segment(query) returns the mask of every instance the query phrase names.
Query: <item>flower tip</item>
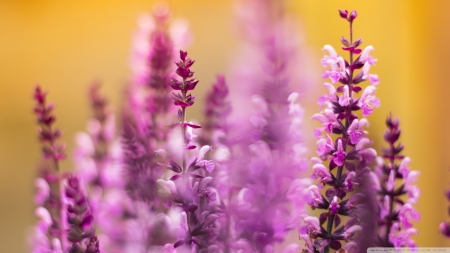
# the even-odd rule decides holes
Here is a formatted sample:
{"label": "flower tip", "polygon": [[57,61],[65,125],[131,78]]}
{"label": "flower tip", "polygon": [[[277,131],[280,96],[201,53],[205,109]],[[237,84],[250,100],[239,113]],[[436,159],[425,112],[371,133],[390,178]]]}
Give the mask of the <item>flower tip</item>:
{"label": "flower tip", "polygon": [[188,51],[184,51],[180,50],[180,57],[182,61],[185,61],[188,53],[186,52]]}
{"label": "flower tip", "polygon": [[349,15],[348,19],[351,23],[355,18],[356,20],[357,14],[357,13],[354,9],[350,14],[350,17]]}
{"label": "flower tip", "polygon": [[342,10],[338,9],[340,17],[346,19],[347,19],[348,13],[348,11],[346,10]]}

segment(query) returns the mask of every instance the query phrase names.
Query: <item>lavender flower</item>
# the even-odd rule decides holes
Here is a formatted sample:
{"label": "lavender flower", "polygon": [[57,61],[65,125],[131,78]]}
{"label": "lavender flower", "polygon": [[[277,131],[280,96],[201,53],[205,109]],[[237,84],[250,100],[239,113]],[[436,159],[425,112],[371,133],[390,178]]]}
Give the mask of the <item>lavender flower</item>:
{"label": "lavender flower", "polygon": [[46,98],[47,94],[43,92],[39,86],[36,86],[34,94],[34,98],[36,101],[36,105],[34,109],[39,126],[39,138],[42,144],[42,152],[47,162],[43,171],[40,177],[36,179],[35,183],[38,190],[35,199],[38,206],[36,210],[36,214],[40,219],[33,240],[33,252],[39,253],[42,252],[52,252],[57,253],[62,252],[65,248],[65,219],[64,200],[61,191],[61,186],[63,178],[60,172],[59,165],[59,161],[65,158],[65,144],[59,144],[58,140],[61,136],[61,131],[52,127],[57,118],[53,114],[54,105],[48,104]]}
{"label": "lavender flower", "polygon": [[[323,125],[315,130],[315,135],[318,139],[317,144],[317,154],[321,157],[312,159],[314,164],[312,178],[319,180],[319,185],[310,187],[311,198],[308,202],[313,209],[324,209],[319,218],[311,216],[304,218],[304,224],[300,231],[300,238],[305,241],[306,251],[329,252],[330,248],[337,250],[343,248],[349,251],[356,251],[358,245],[353,241],[358,233],[362,232],[368,225],[361,222],[367,206],[363,192],[359,192],[346,199],[347,194],[355,191],[355,186],[364,183],[366,175],[371,169],[367,166],[377,154],[374,149],[364,147],[371,142],[363,136],[367,133],[364,129],[368,124],[367,118],[358,118],[355,112],[361,110],[364,117],[370,115],[375,107],[380,105],[379,99],[373,95],[376,89],[374,85],[378,84],[378,77],[368,72],[371,65],[377,61],[368,54],[373,50],[373,46],[368,46],[363,50],[359,48],[363,39],[353,40],[352,25],[354,20],[357,16],[357,12],[339,11],[341,17],[347,20],[350,25],[350,40],[342,37],[343,50],[348,51],[350,55],[349,63],[330,46],[326,45],[323,50],[329,53],[321,61],[323,66],[331,68],[323,73],[323,78],[330,78],[332,83],[324,83],[330,94],[320,97],[318,103],[327,107],[320,113],[315,115],[311,118],[319,121]],[[357,85],[365,80],[369,80],[371,85],[366,87],[359,98],[354,96],[363,89]],[[341,216],[351,216],[346,224],[339,226],[341,222]],[[318,189],[324,189],[325,196],[320,194]],[[329,134],[337,134],[338,138],[332,138]],[[340,84],[336,89],[332,84]],[[362,69],[359,73],[355,73],[357,69]],[[337,167],[337,172],[332,173]],[[344,247],[343,242],[348,242]]]}
{"label": "lavender flower", "polygon": [[[417,229],[413,228],[412,220],[416,221],[420,219],[420,214],[413,206],[417,203],[420,192],[419,188],[415,184],[420,173],[417,171],[411,171],[409,167],[410,159],[400,154],[405,147],[400,143],[396,143],[400,136],[401,132],[398,119],[393,119],[390,114],[385,121],[388,128],[384,135],[385,141],[389,144],[389,148],[382,149],[383,156],[377,158],[377,166],[375,171],[371,175],[379,194],[378,200],[379,204],[379,236],[378,245],[381,247],[418,247],[410,236],[418,233]],[[396,179],[403,179],[403,183],[397,186]],[[403,200],[402,196],[407,194],[407,200]],[[383,164],[383,158],[387,160],[387,164]],[[401,161],[399,164],[395,161]]]}
{"label": "lavender flower", "polygon": [[76,171],[82,183],[86,184],[89,191],[89,207],[93,216],[97,217],[93,224],[98,230],[97,234],[102,240],[102,251],[113,252],[124,252],[125,242],[124,238],[127,219],[127,205],[130,201],[126,193],[123,188],[121,161],[121,154],[120,143],[115,138],[115,116],[106,98],[100,94],[100,84],[96,82],[91,85],[89,92],[89,97],[93,116],[88,122],[87,133],[78,133],[76,136],[77,147],[74,156]]}
{"label": "lavender flower", "polygon": [[[298,225],[297,219],[306,213],[302,187],[306,183],[302,180],[294,180],[298,174],[306,169],[305,152],[301,132],[303,117],[303,110],[297,103],[297,99],[304,94],[294,93],[289,84],[305,84],[296,78],[297,70],[291,71],[295,64],[296,45],[292,45],[296,34],[286,28],[286,19],[282,16],[274,15],[274,8],[279,8],[283,1],[239,1],[238,11],[242,11],[242,27],[250,45],[244,52],[245,58],[235,65],[238,70],[231,82],[230,90],[235,92],[232,97],[232,104],[240,110],[235,110],[231,116],[230,125],[233,130],[228,137],[231,141],[229,171],[231,195],[227,200],[228,205],[227,209],[231,213],[230,252],[275,252],[276,248],[285,238],[288,233]],[[298,245],[291,245],[287,249],[298,248]],[[295,210],[290,210],[293,202]]]}
{"label": "lavender flower", "polygon": [[211,206],[216,199],[216,193],[212,184],[214,178],[201,176],[202,170],[213,172],[215,165],[212,161],[204,160],[204,155],[212,148],[209,146],[203,146],[198,153],[197,157],[187,166],[187,151],[195,149],[197,147],[191,143],[192,137],[189,130],[193,128],[200,128],[200,126],[186,122],[186,109],[194,104],[195,96],[187,93],[194,89],[199,81],[193,77],[194,72],[189,68],[196,62],[187,56],[187,52],[180,51],[180,61],[176,62],[177,68],[176,72],[183,80],[178,80],[174,78],[168,83],[171,88],[180,93],[172,93],[172,97],[174,104],[180,107],[178,111],[178,118],[183,140],[182,153],[182,166],[172,160],[168,166],[168,169],[176,173],[168,182],[161,180],[159,184],[168,185],[172,190],[171,202],[182,210],[182,219],[186,221],[182,226],[184,233],[179,240],[172,245],[166,246],[182,250],[194,250],[197,252],[213,252],[218,249],[214,242],[217,236],[214,224],[219,217],[212,212]]}

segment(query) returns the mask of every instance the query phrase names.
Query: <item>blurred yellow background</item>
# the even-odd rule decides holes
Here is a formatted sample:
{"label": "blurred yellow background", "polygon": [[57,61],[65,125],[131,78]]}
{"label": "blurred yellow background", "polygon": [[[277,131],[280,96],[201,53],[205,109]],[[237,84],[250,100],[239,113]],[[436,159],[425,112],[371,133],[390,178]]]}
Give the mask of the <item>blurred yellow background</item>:
{"label": "blurred yellow background", "polygon": [[[84,130],[89,113],[86,96],[88,84],[96,77],[104,82],[103,90],[115,105],[119,106],[123,88],[130,76],[128,64],[132,33],[135,29],[137,16],[152,9],[154,0],[93,0],[89,1],[47,0],[0,0],[0,252],[26,252],[26,230],[34,224],[33,183],[40,154],[32,108],[32,91],[37,82],[50,92],[49,99],[57,104],[58,126],[63,130],[69,156],[73,150],[75,132]],[[305,0],[288,0],[286,4],[287,12],[297,18],[301,33],[312,57],[311,65],[317,66],[318,72],[322,71],[320,61],[323,44],[330,44],[338,48],[340,36],[348,33],[347,24],[338,17],[337,9],[355,9],[360,13],[354,27],[355,38],[362,37],[365,45],[371,44],[377,49],[372,55],[379,60],[372,72],[381,77],[378,94],[383,104],[370,118],[370,133],[379,150],[384,130],[384,119],[389,112],[400,118],[403,131],[402,142],[406,145],[405,153],[412,158],[412,168],[422,172],[419,183],[422,193],[418,207],[422,217],[417,224],[420,233],[416,238],[419,246],[429,247],[450,246],[449,241],[439,234],[437,226],[441,221],[450,219],[446,213],[448,203],[442,195],[450,179],[450,121],[449,102],[450,86],[447,82],[450,36],[446,29],[450,26],[450,1],[367,0],[363,1]],[[175,17],[182,17],[188,19],[195,39],[189,53],[197,61],[195,70],[201,82],[197,94],[200,99],[217,73],[226,73],[239,47],[238,34],[234,31],[233,0],[170,0],[169,3]],[[320,81],[314,95],[302,103],[307,104],[307,118],[320,108],[315,104],[316,97],[325,92]],[[62,164],[63,170],[70,171],[72,166],[70,159]],[[200,118],[201,98],[193,116]]]}

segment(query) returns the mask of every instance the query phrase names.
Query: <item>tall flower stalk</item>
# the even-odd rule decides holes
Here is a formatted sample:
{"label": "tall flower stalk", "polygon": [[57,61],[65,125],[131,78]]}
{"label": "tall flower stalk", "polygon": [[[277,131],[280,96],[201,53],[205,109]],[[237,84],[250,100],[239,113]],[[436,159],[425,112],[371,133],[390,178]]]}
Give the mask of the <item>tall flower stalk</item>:
{"label": "tall flower stalk", "polygon": [[182,78],[179,80],[174,78],[169,82],[169,86],[178,93],[172,93],[172,98],[175,105],[179,107],[178,112],[178,117],[179,123],[175,124],[180,126],[183,142],[181,149],[182,153],[181,158],[181,165],[175,161],[171,161],[167,168],[176,173],[167,181],[159,180],[160,184],[172,189],[170,201],[181,211],[181,217],[182,221],[181,228],[184,232],[180,236],[179,240],[172,245],[165,245],[169,249],[179,248],[184,252],[183,250],[195,250],[195,252],[213,252],[218,249],[215,243],[217,233],[214,224],[218,218],[218,215],[211,211],[216,199],[216,192],[213,186],[213,178],[208,176],[206,177],[202,176],[202,170],[211,173],[214,169],[215,165],[212,161],[204,160],[205,153],[212,148],[207,145],[202,147],[199,151],[198,156],[188,163],[187,151],[197,148],[192,142],[192,129],[201,126],[186,122],[187,109],[195,103],[195,96],[187,92],[194,90],[199,81],[193,77],[194,72],[190,68],[195,62],[187,56],[187,52],[180,51],[180,61],[176,62],[177,67],[176,74]]}
{"label": "tall flower stalk", "polygon": [[64,198],[62,192],[63,176],[60,170],[59,162],[65,158],[65,143],[57,143],[61,136],[60,130],[53,127],[56,119],[53,113],[54,105],[47,103],[47,93],[43,92],[40,86],[36,86],[34,93],[34,98],[36,102],[34,109],[39,127],[39,139],[42,144],[42,151],[45,159],[51,163],[45,165],[45,169],[40,176],[35,182],[38,189],[36,197],[36,203],[39,207],[36,210],[36,215],[41,219],[37,228],[34,241],[34,252],[63,252],[66,246],[66,230]]}
{"label": "tall flower stalk", "polygon": [[[381,247],[417,247],[411,236],[418,233],[417,229],[413,228],[412,220],[416,221],[420,219],[420,214],[414,207],[418,200],[420,194],[420,190],[415,184],[420,173],[409,169],[410,158],[405,156],[401,153],[404,148],[402,144],[398,142],[401,132],[398,119],[393,119],[390,114],[386,120],[387,129],[384,135],[384,139],[390,146],[382,150],[382,156],[377,158],[377,166],[374,173],[372,173],[372,178],[378,192],[379,212],[378,231],[378,239],[377,244]],[[401,184],[397,184],[398,179],[404,180]],[[382,163],[384,159],[387,163]]]}
{"label": "tall flower stalk", "polygon": [[[244,31],[247,44],[238,63],[234,64],[235,72],[230,81],[231,98],[234,110],[230,117],[230,126],[232,130],[228,136],[231,146],[229,168],[230,188],[232,193],[228,199],[228,210],[231,215],[230,238],[230,252],[278,252],[288,233],[296,227],[298,216],[305,211],[303,199],[295,196],[295,190],[290,188],[291,183],[307,168],[304,158],[306,149],[303,144],[302,128],[303,110],[297,102],[298,98],[304,95],[305,81],[296,77],[298,72],[296,64],[297,48],[295,31],[288,29],[288,19],[283,14],[283,1],[252,1],[238,1],[237,8],[242,22],[240,27]],[[300,245],[289,245],[286,250],[297,250]],[[290,209],[295,197],[295,212]],[[301,93],[294,93],[293,90],[301,90]]]}
{"label": "tall flower stalk", "polygon": [[[304,225],[300,230],[300,238],[306,242],[307,249],[311,252],[316,251],[328,253],[330,249],[337,250],[343,248],[350,251],[356,250],[357,244],[352,241],[357,233],[363,230],[363,224],[360,223],[359,210],[365,196],[361,192],[347,198],[348,194],[355,191],[357,185],[362,183],[363,175],[370,171],[368,164],[376,155],[376,151],[365,146],[371,142],[365,136],[366,132],[364,129],[368,124],[366,117],[370,115],[375,107],[379,107],[380,101],[374,94],[379,81],[378,76],[369,73],[369,69],[377,61],[368,54],[374,49],[371,45],[362,50],[358,47],[362,44],[362,39],[353,40],[353,23],[357,16],[356,10],[349,13],[345,10],[340,10],[339,15],[349,23],[350,31],[349,39],[342,37],[343,50],[349,53],[349,62],[339,55],[329,44],[324,47],[324,51],[330,53],[321,60],[323,66],[331,68],[323,73],[323,78],[330,78],[331,82],[323,85],[328,89],[329,94],[322,96],[317,103],[326,107],[321,113],[316,114],[311,118],[318,121],[323,125],[315,130],[315,135],[318,139],[316,151],[320,158],[313,158],[313,171],[312,178],[320,180],[317,185],[313,185],[308,188],[310,195],[308,202],[312,209],[324,209],[319,218],[311,216],[304,218]],[[363,91],[359,84],[369,79],[370,84]],[[345,224],[341,225],[342,215],[351,217]],[[363,118],[355,113],[361,110]],[[337,135],[332,139],[331,134]],[[362,91],[361,97],[357,95]],[[333,86],[338,83],[338,87]],[[343,242],[347,242],[344,247]]]}

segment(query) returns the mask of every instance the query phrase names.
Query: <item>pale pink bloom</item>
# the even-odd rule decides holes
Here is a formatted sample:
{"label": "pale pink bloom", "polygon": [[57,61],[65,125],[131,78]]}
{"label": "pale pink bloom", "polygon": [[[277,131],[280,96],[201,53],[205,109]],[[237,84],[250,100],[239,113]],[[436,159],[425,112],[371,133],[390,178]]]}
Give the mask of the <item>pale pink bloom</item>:
{"label": "pale pink bloom", "polygon": [[317,147],[316,152],[319,156],[326,156],[330,151],[334,149],[334,145],[333,141],[329,135],[325,135],[325,136],[318,139],[316,143]]}
{"label": "pale pink bloom", "polygon": [[377,155],[376,151],[372,148],[365,148],[364,146],[368,144],[371,144],[371,141],[367,138],[363,138],[356,144],[355,149],[357,150],[361,160],[366,160],[367,162],[371,162],[376,156]]}
{"label": "pale pink bloom", "polygon": [[37,227],[41,232],[45,234],[47,233],[48,229],[52,224],[52,220],[51,216],[49,212],[46,208],[42,207],[38,207],[35,211],[36,216],[40,219],[39,220]]}
{"label": "pale pink bloom", "polygon": [[353,181],[354,177],[355,179],[356,173],[353,171],[352,171],[347,174],[347,175],[344,182],[344,186],[343,188],[346,192],[350,192],[353,191],[353,186],[355,183]]}
{"label": "pale pink bloom", "polygon": [[359,101],[358,100],[358,105],[362,110],[362,112],[363,116],[367,117],[368,116],[373,112],[373,107],[378,108],[380,105],[380,101],[374,94],[376,90],[376,87],[372,86],[367,86],[364,90]]}
{"label": "pale pink bloom", "polygon": [[332,178],[330,173],[328,169],[322,164],[315,164],[313,167],[313,171],[312,178],[315,179],[320,179],[320,181],[324,184],[325,184],[332,181]]}
{"label": "pale pink bloom", "polygon": [[388,180],[386,183],[386,190],[388,191],[392,191],[395,187],[395,171],[393,170],[391,170],[389,175]]}
{"label": "pale pink bloom", "polygon": [[362,231],[362,227],[358,225],[354,225],[349,228],[343,233],[345,241],[346,240],[351,240],[355,235],[357,233],[361,231]]}
{"label": "pale pink bloom", "polygon": [[320,233],[321,232],[320,225],[319,221],[317,217],[309,216],[307,217],[305,217],[304,220],[307,232],[309,235],[314,236]]}
{"label": "pale pink bloom", "polygon": [[342,248],[344,249],[349,253],[356,253],[358,252],[358,248],[357,244],[353,241],[346,243],[346,245]]}
{"label": "pale pink bloom", "polygon": [[321,60],[321,63],[323,67],[327,67],[328,65],[328,60],[337,61],[338,56],[337,53],[334,48],[330,45],[325,45],[323,49],[321,50],[326,51],[330,54],[329,55],[325,55]]}
{"label": "pale pink bloom", "polygon": [[347,133],[348,133],[350,137],[350,141],[352,144],[356,144],[365,136],[363,135],[368,133],[367,132],[362,130],[363,127],[368,126],[368,122],[367,119],[363,118],[361,120],[355,119],[352,122],[348,129]]}
{"label": "pale pink bloom", "polygon": [[373,46],[370,45],[366,47],[361,54],[360,59],[363,63],[370,63],[368,64],[373,65],[378,61],[374,58],[368,54],[373,51],[375,51],[374,50]]}
{"label": "pale pink bloom", "polygon": [[331,70],[327,70],[323,73],[322,77],[325,78],[330,78],[331,82],[335,85],[339,80],[339,79],[345,76],[346,72],[344,59],[341,57],[337,57],[337,59],[335,60],[329,59],[326,63],[330,66]]}
{"label": "pale pink bloom", "polygon": [[418,234],[418,230],[413,228],[411,228],[404,230],[400,230],[399,232],[400,226],[397,222],[392,225],[391,231],[389,235],[389,240],[393,243],[395,248],[399,248],[405,246],[414,248],[418,246],[414,243],[414,239],[413,241],[410,236]]}
{"label": "pale pink bloom", "polygon": [[344,95],[339,96],[339,104],[342,106],[346,106],[350,105],[351,98],[349,94],[349,90],[348,85],[345,85],[343,89],[344,89],[343,94]]}
{"label": "pale pink bloom", "polygon": [[291,243],[293,244],[290,244],[284,248],[282,253],[296,253],[300,252],[301,248],[301,246],[296,243]]}
{"label": "pale pink bloom", "polygon": [[413,224],[412,224],[411,220],[413,220],[418,221],[420,218],[420,213],[412,207],[412,205],[408,203],[406,203],[400,208],[399,215],[399,220],[401,225],[403,229],[407,229],[411,228]]}
{"label": "pale pink bloom", "polygon": [[335,165],[342,166],[344,164],[344,160],[345,160],[346,153],[343,147],[343,145],[341,139],[339,139],[337,143],[337,148],[336,152],[333,153],[334,157],[333,161],[337,164]]}
{"label": "pale pink bloom", "polygon": [[336,89],[335,88],[332,84],[328,83],[324,83],[324,86],[328,89],[329,93],[328,95],[324,95],[320,97],[319,96],[318,103],[320,105],[322,105],[328,102],[336,102],[336,97],[337,97],[336,93]]}
{"label": "pale pink bloom", "polygon": [[38,206],[43,205],[44,203],[48,198],[50,194],[50,187],[46,180],[45,180],[42,178],[36,178],[35,181],[35,186],[37,189],[37,191],[35,197],[35,201]]}
{"label": "pale pink bloom", "polygon": [[312,209],[316,208],[323,202],[322,195],[321,195],[319,187],[315,185],[310,185],[307,190],[309,194],[307,196],[307,204],[311,206]]}
{"label": "pale pink bloom", "polygon": [[380,211],[380,218],[383,219],[389,214],[390,210],[390,197],[386,195],[385,197],[384,195],[383,202],[381,203],[379,203]]}
{"label": "pale pink bloom", "polygon": [[411,163],[411,159],[409,157],[405,157],[402,161],[400,165],[399,166],[398,172],[401,174],[402,174],[403,178],[406,179],[410,171],[409,164]]}
{"label": "pale pink bloom", "polygon": [[334,127],[339,127],[339,124],[337,120],[336,116],[332,110],[330,109],[325,109],[320,113],[314,114],[310,119],[317,120],[322,123],[323,126],[316,129],[314,132],[315,137],[318,138],[324,130],[330,133],[331,133]]}

